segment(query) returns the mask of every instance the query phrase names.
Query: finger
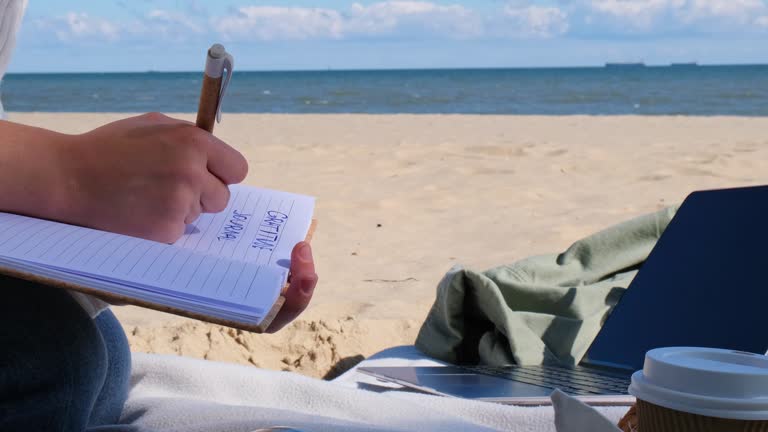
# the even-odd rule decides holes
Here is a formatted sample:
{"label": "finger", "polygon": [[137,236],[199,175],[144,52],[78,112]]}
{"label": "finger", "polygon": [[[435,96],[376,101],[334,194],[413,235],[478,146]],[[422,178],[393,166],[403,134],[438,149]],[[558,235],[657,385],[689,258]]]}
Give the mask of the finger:
{"label": "finger", "polygon": [[175,242],[185,233],[186,225],[175,220],[174,222],[153,224],[151,231],[144,231],[133,234],[130,235],[164,243],[171,244]]}
{"label": "finger", "polygon": [[208,170],[225,184],[234,184],[242,182],[246,177],[248,169],[248,165],[246,160],[241,153],[212,135],[208,134],[207,146]]}
{"label": "finger", "polygon": [[149,112],[136,117],[149,124],[163,124],[161,125],[170,124],[174,124],[188,126],[195,126],[194,123],[187,121],[171,117],[159,112]]}
{"label": "finger", "polygon": [[202,211],[202,205],[200,200],[193,200],[190,206],[190,209],[184,221],[185,224],[190,224],[194,222],[201,215]]}
{"label": "finger", "polygon": [[267,330],[269,332],[274,332],[279,330],[292,321],[304,311],[309,304],[313,295],[318,279],[315,269],[310,245],[304,241],[295,246],[292,252],[290,285],[285,295],[285,302],[279,313]]}
{"label": "finger", "polygon": [[312,253],[312,249],[309,243],[303,241],[296,244],[292,250],[290,268],[290,272],[293,277],[298,277],[303,274],[315,274],[315,268]]}
{"label": "finger", "polygon": [[219,178],[211,174],[207,174],[202,186],[200,201],[203,212],[210,213],[216,213],[224,210],[228,204],[230,196],[230,190]]}
{"label": "finger", "polygon": [[318,280],[317,274],[313,273],[309,275],[305,274],[300,277],[294,277],[285,296],[285,302],[280,311],[268,328],[266,332],[273,333],[281,329],[296,318],[308,307]]}

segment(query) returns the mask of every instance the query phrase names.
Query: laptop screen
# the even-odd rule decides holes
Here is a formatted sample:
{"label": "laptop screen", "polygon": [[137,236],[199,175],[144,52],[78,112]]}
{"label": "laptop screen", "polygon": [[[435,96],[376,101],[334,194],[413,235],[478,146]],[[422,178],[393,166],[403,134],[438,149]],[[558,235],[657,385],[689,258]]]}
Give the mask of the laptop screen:
{"label": "laptop screen", "polygon": [[646,351],[657,347],[676,346],[716,347],[764,354],[768,348],[768,212],[768,186],[735,189],[695,192],[686,199],[635,278],[616,306],[588,351],[585,363],[623,367],[637,370],[642,368]]}

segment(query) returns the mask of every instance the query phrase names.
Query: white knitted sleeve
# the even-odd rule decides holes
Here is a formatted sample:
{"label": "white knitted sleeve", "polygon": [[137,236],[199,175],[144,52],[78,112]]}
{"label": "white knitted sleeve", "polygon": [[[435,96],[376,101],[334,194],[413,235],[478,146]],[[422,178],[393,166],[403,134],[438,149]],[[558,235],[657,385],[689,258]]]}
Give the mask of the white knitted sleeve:
{"label": "white knitted sleeve", "polygon": [[0,78],[1,80],[11,59],[11,53],[16,43],[16,33],[21,23],[21,17],[24,16],[24,10],[27,6],[27,0],[0,0]]}
{"label": "white knitted sleeve", "polygon": [[27,4],[27,0],[0,0],[0,79],[1,79],[10,61],[11,54],[15,45],[17,31],[20,26],[25,9]]}
{"label": "white knitted sleeve", "polygon": [[[16,34],[19,27],[27,4],[27,0],[0,0],[0,79],[1,81],[8,65],[16,40]],[[0,119],[4,118],[4,112],[0,101]]]}

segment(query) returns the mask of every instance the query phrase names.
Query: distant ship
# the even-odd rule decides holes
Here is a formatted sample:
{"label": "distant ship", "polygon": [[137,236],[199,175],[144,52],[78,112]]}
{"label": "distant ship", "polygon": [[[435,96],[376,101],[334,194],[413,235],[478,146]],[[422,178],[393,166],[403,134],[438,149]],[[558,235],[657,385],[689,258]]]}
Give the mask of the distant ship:
{"label": "distant ship", "polygon": [[647,66],[642,62],[608,62],[610,63],[605,63],[605,67],[608,68],[641,68]]}
{"label": "distant ship", "polygon": [[697,67],[699,63],[695,62],[683,62],[681,63],[672,63],[671,62],[670,67]]}

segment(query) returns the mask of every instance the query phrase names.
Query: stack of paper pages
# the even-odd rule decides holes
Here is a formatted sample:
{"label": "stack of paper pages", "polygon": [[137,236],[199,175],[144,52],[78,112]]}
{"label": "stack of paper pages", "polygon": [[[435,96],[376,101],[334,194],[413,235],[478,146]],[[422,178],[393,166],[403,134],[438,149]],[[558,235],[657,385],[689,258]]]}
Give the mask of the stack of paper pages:
{"label": "stack of paper pages", "polygon": [[282,304],[281,293],[286,283],[292,248],[311,233],[314,198],[239,185],[231,187],[231,199],[224,212],[203,215],[186,229],[185,233],[176,243],[170,245],[108,232],[7,213],[0,213],[0,273],[40,282],[45,284],[98,295],[102,297],[255,331],[263,330]]}

